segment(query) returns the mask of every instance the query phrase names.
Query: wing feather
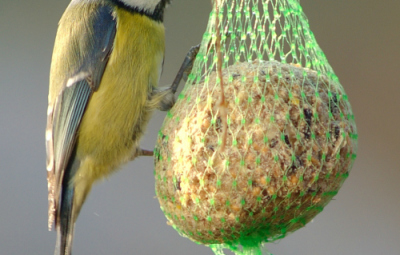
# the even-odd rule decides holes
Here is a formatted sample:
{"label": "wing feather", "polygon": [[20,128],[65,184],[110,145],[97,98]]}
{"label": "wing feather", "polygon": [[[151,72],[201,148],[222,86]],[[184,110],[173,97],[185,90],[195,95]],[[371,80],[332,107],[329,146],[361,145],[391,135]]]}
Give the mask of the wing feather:
{"label": "wing feather", "polygon": [[[48,115],[46,133],[48,192],[49,206],[48,214],[49,218],[49,230],[54,226],[58,214],[63,179],[66,175],[67,168],[73,152],[80,123],[91,96],[98,88],[112,50],[116,29],[116,21],[112,10],[110,6],[95,4],[80,5],[72,1],[60,22],[60,27],[57,36],[52,62]],[[54,89],[59,92],[54,93]]]}

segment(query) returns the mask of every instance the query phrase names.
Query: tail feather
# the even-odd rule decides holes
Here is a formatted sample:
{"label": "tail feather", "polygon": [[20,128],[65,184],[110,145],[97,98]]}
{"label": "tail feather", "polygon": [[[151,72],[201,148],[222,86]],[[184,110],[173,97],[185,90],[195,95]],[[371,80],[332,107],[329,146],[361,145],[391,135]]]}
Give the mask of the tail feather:
{"label": "tail feather", "polygon": [[63,187],[60,212],[57,224],[57,241],[55,250],[54,255],[69,255],[71,254],[74,231],[75,220],[76,218],[74,214],[74,206],[73,202],[74,198],[74,187]]}

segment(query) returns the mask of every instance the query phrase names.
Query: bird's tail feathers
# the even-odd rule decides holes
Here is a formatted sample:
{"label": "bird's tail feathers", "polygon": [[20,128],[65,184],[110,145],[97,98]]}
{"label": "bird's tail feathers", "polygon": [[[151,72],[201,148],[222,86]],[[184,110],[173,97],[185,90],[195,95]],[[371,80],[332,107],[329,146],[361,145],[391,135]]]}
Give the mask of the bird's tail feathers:
{"label": "bird's tail feathers", "polygon": [[68,187],[62,194],[61,204],[61,208],[57,224],[57,240],[56,247],[54,255],[71,255],[73,237],[74,233],[74,229],[75,221],[73,204],[74,196],[74,187]]}

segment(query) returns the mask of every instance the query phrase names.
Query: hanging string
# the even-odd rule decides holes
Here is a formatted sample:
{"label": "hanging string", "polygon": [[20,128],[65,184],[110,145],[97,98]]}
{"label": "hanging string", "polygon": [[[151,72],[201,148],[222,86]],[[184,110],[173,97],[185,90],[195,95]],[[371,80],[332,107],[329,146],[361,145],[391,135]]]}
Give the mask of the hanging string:
{"label": "hanging string", "polygon": [[221,91],[219,106],[219,112],[222,123],[222,140],[220,148],[220,151],[223,152],[225,148],[226,144],[227,134],[227,105],[225,99],[224,86],[224,82],[222,74],[222,62],[221,39],[221,30],[219,16],[219,4],[220,0],[214,0],[215,5],[215,9],[216,15],[215,14],[216,32],[216,39],[215,46],[218,60],[217,61],[217,66],[218,80],[220,85]]}

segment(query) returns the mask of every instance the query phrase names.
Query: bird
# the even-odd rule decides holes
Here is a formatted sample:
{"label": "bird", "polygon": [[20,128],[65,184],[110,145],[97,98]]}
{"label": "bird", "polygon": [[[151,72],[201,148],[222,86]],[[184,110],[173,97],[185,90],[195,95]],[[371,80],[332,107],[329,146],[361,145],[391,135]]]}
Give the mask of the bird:
{"label": "bird", "polygon": [[165,8],[170,4],[170,0],[72,0],[62,16],[58,26],[51,62],[50,71],[46,135],[47,173],[49,206],[48,211],[48,229],[57,231],[55,255],[67,255],[71,254],[75,223],[81,209],[94,183],[116,171],[121,165],[143,155],[152,155],[152,151],[140,148],[140,141],[153,110],[158,109],[164,111],[169,110],[175,103],[174,95],[176,88],[168,87],[161,90],[158,85],[163,66],[165,49],[165,32],[163,22]]}

